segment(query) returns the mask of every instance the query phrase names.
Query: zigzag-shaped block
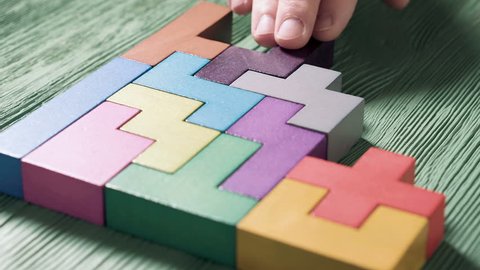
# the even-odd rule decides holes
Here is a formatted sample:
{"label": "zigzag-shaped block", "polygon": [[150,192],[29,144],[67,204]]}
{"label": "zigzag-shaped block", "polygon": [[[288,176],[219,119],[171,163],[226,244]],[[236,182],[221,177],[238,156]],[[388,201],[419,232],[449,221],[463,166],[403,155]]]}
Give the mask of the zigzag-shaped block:
{"label": "zigzag-shaped block", "polygon": [[204,105],[200,102],[138,85],[130,84],[112,96],[107,100],[114,102],[141,110],[139,114],[121,127],[122,130],[149,138],[155,141],[150,147],[133,160],[135,163],[169,173],[173,173],[177,170],[220,134],[218,131],[192,124],[184,121],[189,115]]}
{"label": "zigzag-shaped block", "polygon": [[313,40],[303,48],[298,50],[288,50],[278,47],[271,48],[266,54],[241,48],[235,46],[231,46],[216,57],[196,74],[197,77],[229,85],[246,72],[250,70],[273,76],[285,78],[287,77],[300,66],[305,63],[326,68],[330,68],[333,62],[333,42],[320,43]]}
{"label": "zigzag-shaped block", "polygon": [[227,131],[227,133],[261,143],[261,148],[246,162],[227,179],[221,186],[221,188],[240,194],[252,197],[258,200],[262,198],[305,156],[309,154],[324,158],[326,157],[326,147],[327,145],[326,136],[320,133],[304,129],[287,124],[287,121],[303,107],[301,105],[273,98],[267,97],[244,116]]}

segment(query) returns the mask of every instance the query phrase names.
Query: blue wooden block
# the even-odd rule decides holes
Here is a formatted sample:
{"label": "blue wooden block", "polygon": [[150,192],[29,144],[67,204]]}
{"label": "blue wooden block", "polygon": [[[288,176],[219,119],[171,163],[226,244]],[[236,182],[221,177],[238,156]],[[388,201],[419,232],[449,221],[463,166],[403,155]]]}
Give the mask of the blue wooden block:
{"label": "blue wooden block", "polygon": [[260,101],[263,99],[263,95],[194,77],[194,74],[209,62],[209,60],[192,55],[176,52],[153,68],[135,81],[134,83],[186,97],[194,99],[206,103],[188,118],[187,121],[196,124],[221,131],[225,131],[227,129]]}
{"label": "blue wooden block", "polygon": [[116,58],[111,61],[88,76],[72,87],[43,105],[33,112],[7,129],[0,133],[0,192],[19,197],[23,197],[21,169],[21,159],[29,153],[65,128],[101,103],[111,95],[132,81],[152,67],[147,65],[123,58]]}

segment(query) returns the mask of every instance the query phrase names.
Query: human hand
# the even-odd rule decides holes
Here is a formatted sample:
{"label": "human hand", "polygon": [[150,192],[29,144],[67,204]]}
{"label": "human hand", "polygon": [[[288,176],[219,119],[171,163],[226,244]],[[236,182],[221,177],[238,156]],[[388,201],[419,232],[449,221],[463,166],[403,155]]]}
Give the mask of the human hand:
{"label": "human hand", "polygon": [[[239,14],[244,14],[252,12],[252,34],[257,42],[261,45],[269,47],[276,45],[290,49],[295,49],[303,47],[309,40],[312,36],[316,39],[322,41],[328,41],[336,39],[345,28],[353,14],[357,0],[229,0],[229,5],[233,11]],[[402,9],[407,6],[410,0],[383,0],[390,6],[397,9]]]}

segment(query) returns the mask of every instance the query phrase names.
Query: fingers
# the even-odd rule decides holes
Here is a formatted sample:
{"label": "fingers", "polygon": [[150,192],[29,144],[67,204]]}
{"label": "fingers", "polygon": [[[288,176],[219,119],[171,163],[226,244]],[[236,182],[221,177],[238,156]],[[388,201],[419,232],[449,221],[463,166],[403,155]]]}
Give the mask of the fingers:
{"label": "fingers", "polygon": [[279,46],[290,49],[295,49],[300,48],[307,44],[312,34],[320,4],[320,0],[279,0],[276,17],[275,30],[275,41]]}
{"label": "fingers", "polygon": [[263,46],[270,47],[276,45],[275,38],[275,21],[277,13],[278,0],[253,0],[252,11],[252,33],[255,39],[259,44]]}
{"label": "fingers", "polygon": [[[229,4],[233,11],[240,14],[245,14],[252,11],[252,33],[255,39],[260,45],[269,47],[276,45],[291,49],[296,49],[304,46],[312,36],[317,39],[323,41],[328,41],[336,39],[340,35],[347,25],[352,16],[358,0],[228,0]],[[410,0],[383,0],[390,6],[397,9],[403,9],[409,4]]]}
{"label": "fingers", "polygon": [[313,37],[318,40],[323,41],[330,41],[336,39],[343,31],[347,25],[351,18],[355,9],[358,0],[323,0],[320,5],[318,16],[317,16],[313,32]]}
{"label": "fingers", "polygon": [[246,14],[252,11],[252,4],[253,0],[227,0],[228,4],[232,10],[233,11],[238,14]]}
{"label": "fingers", "polygon": [[399,10],[403,9],[408,5],[410,1],[408,0],[384,0],[387,4],[396,9],[400,9]]}

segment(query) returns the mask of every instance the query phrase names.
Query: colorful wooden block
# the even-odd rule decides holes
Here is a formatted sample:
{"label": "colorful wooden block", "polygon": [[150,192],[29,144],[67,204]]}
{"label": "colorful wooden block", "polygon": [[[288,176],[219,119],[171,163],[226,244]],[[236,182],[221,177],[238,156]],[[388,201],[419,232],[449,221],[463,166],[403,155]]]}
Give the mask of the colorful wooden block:
{"label": "colorful wooden block", "polygon": [[201,107],[203,104],[197,101],[139,85],[129,84],[107,100],[117,103],[142,110],[138,115],[121,127],[122,130],[149,138],[155,141],[152,145],[137,157],[134,161],[135,163],[156,169],[164,172],[173,173],[186,163],[202,149],[220,134],[218,131],[193,124],[184,121],[189,115]]}
{"label": "colorful wooden block", "polygon": [[426,253],[431,256],[443,239],[444,231],[444,217],[445,199],[444,195],[413,186],[415,159],[375,148],[370,148],[352,168],[311,157],[307,157],[303,160],[288,174],[289,178],[328,189],[328,193],[313,211],[313,215],[354,227],[359,227],[365,222],[375,209],[382,205],[394,208],[424,217],[428,220],[428,243]]}
{"label": "colorful wooden block", "polygon": [[333,42],[320,43],[313,40],[303,48],[296,50],[289,50],[278,47],[274,47],[266,53],[254,51],[234,46],[231,46],[216,57],[196,74],[197,77],[228,85],[232,83],[242,75],[249,70],[255,71],[269,75],[283,78],[287,77],[301,65],[306,62],[319,67],[330,68],[333,62]]}
{"label": "colorful wooden block", "polygon": [[238,225],[237,240],[237,268],[242,269],[387,269],[420,269],[425,261],[425,250],[427,235],[427,219],[423,217],[392,208],[383,206],[378,207],[360,228],[355,228],[310,215],[310,211],[325,197],[328,191],[326,189],[294,180],[286,179],[279,183]]}
{"label": "colorful wooden block", "polygon": [[303,65],[286,79],[279,78],[255,72],[248,71],[233,83],[232,86],[256,92],[264,95],[282,99],[306,105],[305,107],[289,120],[288,123],[321,132],[328,136],[328,145],[327,156],[329,160],[338,160],[345,155],[361,136],[363,129],[363,122],[364,100],[361,98],[329,90],[340,90],[341,86],[341,82],[340,73],[333,71],[309,65]]}
{"label": "colorful wooden block", "polygon": [[228,47],[231,36],[232,20],[232,15],[229,8],[211,3],[205,2],[201,2],[195,6],[154,34],[125,53],[122,57],[148,64],[153,66],[159,63],[176,51],[179,51],[199,56],[205,58],[212,59]]}
{"label": "colorful wooden block", "polygon": [[260,149],[222,184],[221,188],[240,194],[252,197],[258,200],[264,197],[278,182],[282,180],[293,167],[309,153],[322,158],[326,158],[326,136],[320,133],[293,126],[285,123],[301,109],[301,105],[269,97],[266,97],[229,129],[227,133],[263,144]]}
{"label": "colorful wooden block", "polygon": [[258,149],[259,144],[228,135],[222,134],[183,167],[174,174],[169,174],[135,164],[131,165],[106,185],[106,204],[107,226],[123,231],[229,265],[235,266],[235,226],[242,218],[257,203],[253,199],[218,189],[218,187],[229,175]]}
{"label": "colorful wooden block", "polygon": [[134,83],[157,89],[204,102],[205,104],[187,119],[187,121],[196,124],[221,131],[225,131],[227,129],[261,100],[263,97],[262,95],[201,79],[193,76],[198,70],[210,61],[196,56],[176,52],[141,77],[134,81]]}
{"label": "colorful wooden block", "polygon": [[150,66],[122,58],[115,58],[60,95],[54,98],[9,128],[0,133],[0,191],[7,194],[18,197],[23,197],[21,169],[21,159],[36,148],[104,101],[108,97],[133,80],[149,69]]}
{"label": "colorful wooden block", "polygon": [[134,158],[148,147],[154,141],[118,130],[118,128],[137,114],[139,110],[108,102],[105,102],[25,157],[22,161],[22,169],[25,200],[52,209],[101,225],[104,223],[104,203],[103,188],[106,182],[128,165]]}

